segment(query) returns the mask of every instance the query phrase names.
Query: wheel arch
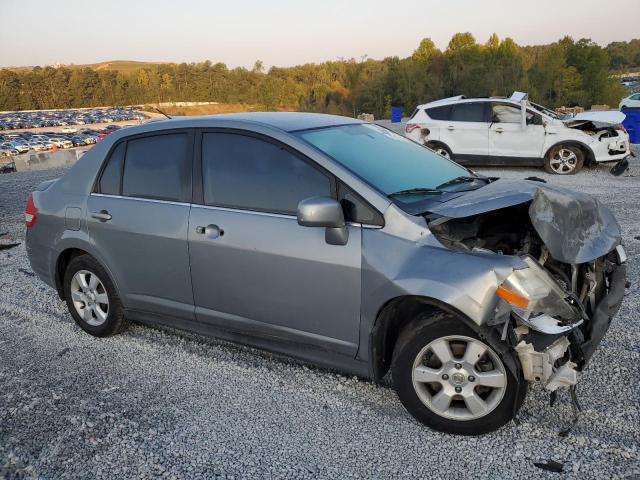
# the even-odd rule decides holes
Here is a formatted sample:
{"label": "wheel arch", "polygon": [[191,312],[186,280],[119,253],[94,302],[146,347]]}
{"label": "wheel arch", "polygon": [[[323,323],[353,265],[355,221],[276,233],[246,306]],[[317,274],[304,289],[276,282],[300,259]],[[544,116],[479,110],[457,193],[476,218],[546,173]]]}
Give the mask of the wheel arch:
{"label": "wheel arch", "polygon": [[64,299],[64,292],[63,281],[65,272],[72,259],[89,253],[79,248],[71,247],[61,251],[56,260],[54,274],[55,285],[58,295],[62,299]]}
{"label": "wheel arch", "polygon": [[585,143],[578,140],[563,140],[556,142],[547,148],[544,154],[543,158],[546,159],[551,151],[555,148],[562,146],[573,146],[579,148],[583,152],[584,158],[584,165],[589,166],[595,163],[595,155],[592,149]]}
{"label": "wheel arch", "polygon": [[428,145],[430,144],[434,146],[440,146],[446,148],[453,156],[454,154],[451,148],[444,142],[440,140],[426,140],[424,145],[428,148],[432,148]]}
{"label": "wheel arch", "polygon": [[94,254],[91,248],[88,248],[84,245],[79,245],[74,243],[63,248],[56,257],[54,268],[54,279],[56,290],[60,298],[64,300],[64,289],[63,282],[66,269],[70,262],[75,258],[82,255],[88,255],[101,265],[105,270],[109,276],[120,298],[122,299],[118,283],[112,272],[99,256]]}
{"label": "wheel arch", "polygon": [[435,298],[416,295],[403,295],[388,300],[378,311],[373,327],[370,332],[369,347],[369,354],[372,376],[375,382],[381,380],[390,368],[394,348],[401,331],[419,313],[444,313],[456,316],[466,325],[481,335],[483,328],[478,326],[473,320],[456,308]]}

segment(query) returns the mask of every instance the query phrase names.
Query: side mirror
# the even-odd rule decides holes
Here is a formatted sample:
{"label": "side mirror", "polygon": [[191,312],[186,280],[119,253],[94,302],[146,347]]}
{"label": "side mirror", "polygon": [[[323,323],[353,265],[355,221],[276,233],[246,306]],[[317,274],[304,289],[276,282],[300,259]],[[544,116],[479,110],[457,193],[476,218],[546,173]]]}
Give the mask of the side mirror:
{"label": "side mirror", "polygon": [[338,201],[329,197],[313,197],[302,200],[299,204],[297,211],[297,220],[299,225],[310,227],[325,227],[325,239],[328,244],[335,245],[345,245],[348,240],[348,230],[344,218],[342,207]]}

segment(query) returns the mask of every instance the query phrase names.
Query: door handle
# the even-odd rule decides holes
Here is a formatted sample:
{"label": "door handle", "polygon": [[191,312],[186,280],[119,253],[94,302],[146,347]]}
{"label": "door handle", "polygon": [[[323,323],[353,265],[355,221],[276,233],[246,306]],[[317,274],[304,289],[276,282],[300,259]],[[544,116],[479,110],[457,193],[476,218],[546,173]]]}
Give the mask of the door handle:
{"label": "door handle", "polygon": [[218,226],[214,224],[210,224],[206,226],[196,226],[196,233],[205,235],[209,238],[214,239],[224,235],[224,230]]}
{"label": "door handle", "polygon": [[105,222],[111,220],[112,216],[109,212],[105,210],[102,210],[98,212],[92,212],[91,215],[92,218]]}
{"label": "door handle", "polygon": [[450,125],[446,128],[451,131],[455,130],[455,127],[451,125]]}
{"label": "door handle", "polygon": [[502,127],[498,127],[493,130],[498,133],[503,133],[503,131],[504,131]]}

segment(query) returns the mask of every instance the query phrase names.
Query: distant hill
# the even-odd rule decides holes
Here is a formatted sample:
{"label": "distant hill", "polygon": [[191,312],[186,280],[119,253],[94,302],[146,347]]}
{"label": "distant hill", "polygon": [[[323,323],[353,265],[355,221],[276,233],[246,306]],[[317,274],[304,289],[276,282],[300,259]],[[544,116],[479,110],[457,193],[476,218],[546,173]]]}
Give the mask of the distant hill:
{"label": "distant hill", "polygon": [[[113,60],[109,61],[101,62],[90,64],[72,64],[66,65],[62,64],[54,65],[50,65],[56,67],[63,66],[67,68],[83,68],[88,67],[97,70],[112,70],[127,73],[141,68],[164,64],[164,65],[172,63],[170,62],[149,62],[125,60]],[[21,67],[7,67],[8,70],[19,72],[23,72],[28,71],[34,68],[33,66],[25,66]]]}
{"label": "distant hill", "polygon": [[80,65],[75,65],[69,66],[70,68],[79,67],[88,67],[97,70],[114,70],[126,73],[130,72],[134,70],[155,65],[168,64],[172,62],[147,62],[141,61],[119,60],[112,60],[114,61],[109,61],[92,64]]}

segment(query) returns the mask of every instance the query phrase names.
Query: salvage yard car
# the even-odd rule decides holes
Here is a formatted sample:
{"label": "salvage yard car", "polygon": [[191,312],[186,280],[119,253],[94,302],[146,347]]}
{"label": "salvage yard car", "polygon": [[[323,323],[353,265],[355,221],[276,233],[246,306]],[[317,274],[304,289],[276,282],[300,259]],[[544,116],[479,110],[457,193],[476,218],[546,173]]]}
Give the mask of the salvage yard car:
{"label": "salvage yard car", "polygon": [[424,424],[445,432],[474,435],[496,430],[515,416],[523,402],[529,382],[540,384],[550,391],[574,385],[605,334],[624,296],[627,261],[618,224],[608,209],[589,196],[537,181],[507,181],[478,175],[416,143],[376,125],[344,117],[293,113],[247,113],[157,121],[115,132],[96,145],[60,179],[44,182],[29,196],[25,210],[27,254],[34,272],[64,298],[76,323],[89,334],[102,337],[121,331],[128,320],[164,325],[244,343],[379,381],[391,370],[394,387],[407,410]]}
{"label": "salvage yard car", "polygon": [[627,158],[630,154],[629,136],[622,125],[626,114],[616,111],[583,112],[572,117],[562,119],[553,111],[530,102],[526,93],[516,92],[510,97],[468,98],[457,96],[418,106],[405,127],[406,136],[461,164],[472,166],[543,166],[548,173],[565,175],[578,173],[583,166],[601,162],[628,162]]}

